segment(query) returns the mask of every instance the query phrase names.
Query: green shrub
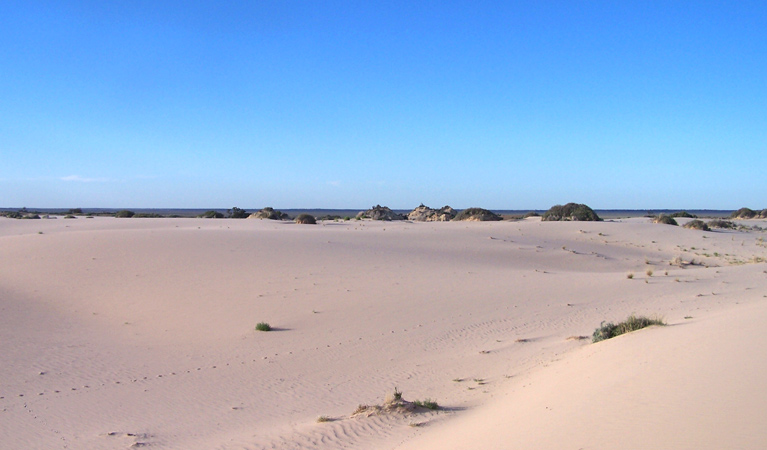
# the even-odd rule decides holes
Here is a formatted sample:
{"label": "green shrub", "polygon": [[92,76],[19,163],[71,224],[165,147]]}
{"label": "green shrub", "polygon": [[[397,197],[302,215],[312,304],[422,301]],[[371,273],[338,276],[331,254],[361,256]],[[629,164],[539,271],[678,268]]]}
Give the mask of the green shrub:
{"label": "green shrub", "polygon": [[260,331],[266,331],[264,332],[270,331],[272,330],[271,326],[268,323],[264,322],[260,322],[255,326],[255,330]]}
{"label": "green shrub", "polygon": [[735,229],[737,227],[736,226],[732,221],[719,219],[715,219],[708,222],[707,225],[711,228],[731,229]]}
{"label": "green shrub", "polygon": [[584,204],[569,203],[565,205],[556,205],[552,207],[542,215],[542,221],[600,221],[602,220],[591,208]]}
{"label": "green shrub", "polygon": [[678,224],[674,218],[668,215],[661,214],[653,220],[654,223],[665,224],[669,225],[678,226]]}
{"label": "green shrub", "polygon": [[316,220],[315,217],[310,214],[304,213],[297,215],[295,222],[298,224],[316,224]]}
{"label": "green shrub", "polygon": [[738,219],[752,219],[760,214],[749,208],[744,207],[736,211],[731,214],[731,218]]}
{"label": "green shrub", "polygon": [[541,215],[535,211],[531,211],[523,215],[523,218],[534,217],[538,217]]}
{"label": "green shrub", "polygon": [[117,218],[129,218],[134,216],[135,212],[128,210],[121,210],[117,212],[116,211],[115,216]]}
{"label": "green shrub", "polygon": [[224,214],[220,212],[213,210],[209,210],[198,216],[200,218],[224,218]]}
{"label": "green shrub", "polygon": [[684,218],[697,218],[697,216],[689,213],[686,211],[680,211],[671,214],[671,217]]}
{"label": "green shrub", "polygon": [[500,216],[488,210],[481,208],[474,207],[463,210],[455,216],[452,220],[459,221],[471,220],[476,221],[499,221],[503,219]]}
{"label": "green shrub", "polygon": [[232,209],[228,211],[229,213],[229,217],[237,219],[246,218],[248,217],[248,213],[243,209],[237,207],[233,207]]}
{"label": "green shrub", "polygon": [[704,222],[698,219],[695,219],[683,225],[684,228],[700,230],[705,231],[710,231],[708,225]]}
{"label": "green shrub", "polygon": [[623,322],[616,324],[603,322],[594,332],[592,336],[592,340],[594,343],[615,337],[623,334],[641,329],[653,325],[666,325],[661,319],[652,319],[642,316],[638,317],[632,314]]}
{"label": "green shrub", "polygon": [[412,403],[418,407],[427,408],[425,409],[435,410],[439,409],[439,406],[437,402],[428,398],[427,398],[422,401],[420,400],[416,400]]}

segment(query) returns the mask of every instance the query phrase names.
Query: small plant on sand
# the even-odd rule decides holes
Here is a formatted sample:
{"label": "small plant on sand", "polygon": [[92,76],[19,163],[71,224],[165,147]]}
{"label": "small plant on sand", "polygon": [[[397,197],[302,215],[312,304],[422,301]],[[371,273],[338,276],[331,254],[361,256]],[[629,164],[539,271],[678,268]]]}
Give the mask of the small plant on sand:
{"label": "small plant on sand", "polygon": [[653,273],[654,273],[653,270],[649,269],[647,271],[646,269],[646,274],[648,277],[652,277]]}
{"label": "small plant on sand", "polygon": [[632,279],[634,278],[634,274],[632,272],[628,272],[630,273],[627,273],[626,278],[628,279]]}
{"label": "small plant on sand", "polygon": [[268,323],[264,322],[260,322],[255,326],[255,330],[260,331],[265,331],[263,332],[271,331],[272,329],[270,325]]}
{"label": "small plant on sand", "polygon": [[439,409],[439,406],[437,402],[429,398],[427,398],[422,401],[420,400],[415,400],[413,403],[418,407],[427,408],[425,409],[435,410]]}
{"label": "small plant on sand", "polygon": [[634,331],[653,325],[666,325],[661,319],[653,319],[642,316],[636,316],[632,314],[624,321],[617,324],[603,322],[594,332],[592,336],[592,342],[596,343],[597,342],[608,339],[630,332]]}
{"label": "small plant on sand", "polygon": [[323,415],[322,415],[317,418],[317,423],[321,423],[330,422],[333,420],[331,417]]}

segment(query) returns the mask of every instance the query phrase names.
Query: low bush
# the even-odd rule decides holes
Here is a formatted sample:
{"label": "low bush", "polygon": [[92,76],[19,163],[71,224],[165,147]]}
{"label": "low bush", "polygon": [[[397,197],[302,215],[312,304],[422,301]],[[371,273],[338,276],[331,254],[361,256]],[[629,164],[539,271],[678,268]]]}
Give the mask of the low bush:
{"label": "low bush", "polygon": [[115,213],[115,217],[118,218],[130,218],[134,216],[135,212],[128,210],[120,210]]}
{"label": "low bush", "polygon": [[707,225],[711,228],[731,229],[735,229],[737,227],[736,226],[732,221],[719,219],[715,219],[708,222]]}
{"label": "low bush", "polygon": [[491,211],[481,208],[474,207],[463,210],[455,216],[452,220],[457,221],[498,221],[502,220],[501,216],[496,214]]}
{"label": "low bush", "polygon": [[678,212],[673,213],[669,216],[673,217],[688,218],[697,218],[697,216],[689,213],[686,211],[680,211]]}
{"label": "low bush", "polygon": [[666,325],[661,319],[653,319],[642,316],[636,316],[632,314],[624,321],[617,324],[603,322],[594,332],[592,336],[592,342],[596,343],[597,342],[608,339],[630,332],[634,331],[653,325]]}
{"label": "low bush", "polygon": [[655,223],[664,224],[669,225],[678,226],[678,224],[676,220],[672,217],[668,215],[661,214],[652,221]]}
{"label": "low bush", "polygon": [[565,205],[556,205],[552,207],[542,215],[542,221],[603,221],[591,208],[584,204],[569,203]]}
{"label": "low bush", "polygon": [[260,322],[255,326],[255,330],[267,332],[272,330],[272,328],[268,323],[264,322]]}
{"label": "low bush", "polygon": [[200,218],[224,218],[224,214],[220,212],[213,210],[209,210],[198,216]]}
{"label": "low bush", "polygon": [[710,229],[706,223],[700,220],[696,219],[695,219],[683,225],[684,228],[693,229],[704,231],[710,231]]}
{"label": "low bush", "polygon": [[315,217],[310,214],[304,213],[297,215],[295,222],[298,224],[316,224],[316,220]]}
{"label": "low bush", "polygon": [[736,211],[731,214],[731,218],[738,219],[752,219],[760,214],[749,208],[744,207]]}

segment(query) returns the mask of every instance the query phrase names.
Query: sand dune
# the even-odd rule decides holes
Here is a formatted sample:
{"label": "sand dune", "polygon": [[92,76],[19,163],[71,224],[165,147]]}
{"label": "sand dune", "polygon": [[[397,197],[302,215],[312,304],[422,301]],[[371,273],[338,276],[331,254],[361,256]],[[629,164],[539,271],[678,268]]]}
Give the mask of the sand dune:
{"label": "sand dune", "polygon": [[[143,446],[160,449],[363,448],[706,448],[765,448],[767,434],[758,427],[765,417],[765,332],[759,327],[767,309],[767,265],[755,262],[767,256],[762,232],[724,231],[707,233],[651,223],[645,218],[596,223],[542,223],[537,219],[488,223],[327,222],[312,227],[266,220],[138,219],[99,218],[70,220],[0,220],[0,448],[64,448],[115,449]],[[671,326],[649,329],[597,344],[566,338],[589,335],[602,320],[619,321],[632,313],[663,316]],[[435,398],[444,408],[415,414],[350,417],[359,404],[379,404],[396,386],[407,400]],[[272,324],[274,332],[254,331],[261,320]],[[669,266],[676,257],[693,265]],[[319,415],[332,420],[318,424]]]}

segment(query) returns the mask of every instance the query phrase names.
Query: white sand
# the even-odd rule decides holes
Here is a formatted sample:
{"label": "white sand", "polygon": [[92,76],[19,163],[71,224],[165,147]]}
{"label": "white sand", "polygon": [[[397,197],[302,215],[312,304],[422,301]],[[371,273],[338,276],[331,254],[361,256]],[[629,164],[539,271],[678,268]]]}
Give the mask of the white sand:
{"label": "white sand", "polygon": [[[156,449],[247,449],[584,448],[767,448],[767,351],[767,333],[761,325],[767,318],[767,264],[751,262],[767,256],[762,232],[703,232],[647,223],[647,218],[598,223],[541,223],[537,219],[497,223],[389,223],[356,221],[309,226],[263,220],[143,219],[1,220],[0,230],[0,448],[124,449],[136,445]],[[349,417],[360,403],[380,403],[396,386],[408,400],[433,398],[445,409],[408,416]],[[630,314],[662,315],[671,326],[655,327],[597,344],[566,339],[574,335],[589,336],[602,320],[620,321]],[[668,266],[676,255],[712,266]],[[263,320],[277,329],[267,333],[253,330]],[[321,414],[336,420],[317,424]]]}

